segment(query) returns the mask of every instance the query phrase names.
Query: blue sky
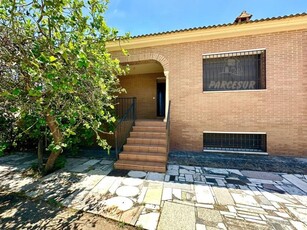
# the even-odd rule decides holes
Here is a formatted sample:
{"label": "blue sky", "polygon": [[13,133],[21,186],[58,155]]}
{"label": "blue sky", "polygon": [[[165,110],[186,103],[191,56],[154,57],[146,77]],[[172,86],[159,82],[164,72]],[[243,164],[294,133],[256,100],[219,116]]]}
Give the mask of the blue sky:
{"label": "blue sky", "polygon": [[120,35],[129,32],[133,35],[152,33],[180,29],[203,26],[220,24],[233,22],[236,17],[244,10],[253,15],[252,20],[258,19],[307,12],[307,0],[110,0],[109,8],[105,15],[108,25],[118,29]]}

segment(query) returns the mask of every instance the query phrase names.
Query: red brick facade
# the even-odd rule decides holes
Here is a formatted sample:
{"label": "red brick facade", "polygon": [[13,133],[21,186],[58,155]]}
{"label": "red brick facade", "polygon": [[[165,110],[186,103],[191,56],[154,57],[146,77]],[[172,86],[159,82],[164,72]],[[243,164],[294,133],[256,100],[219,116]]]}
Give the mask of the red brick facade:
{"label": "red brick facade", "polygon": [[[267,132],[267,150],[269,154],[280,155],[286,155],[307,156],[307,30],[301,30],[262,34],[221,39],[181,43],[128,50],[130,57],[124,57],[118,52],[113,52],[114,57],[120,58],[124,63],[126,59],[137,61],[148,60],[158,60],[169,74],[169,97],[172,102],[171,113],[171,150],[188,150],[201,151],[203,147],[203,131],[242,132]],[[210,53],[257,49],[264,48],[266,52],[266,89],[262,90],[210,92],[203,92],[203,54]]]}

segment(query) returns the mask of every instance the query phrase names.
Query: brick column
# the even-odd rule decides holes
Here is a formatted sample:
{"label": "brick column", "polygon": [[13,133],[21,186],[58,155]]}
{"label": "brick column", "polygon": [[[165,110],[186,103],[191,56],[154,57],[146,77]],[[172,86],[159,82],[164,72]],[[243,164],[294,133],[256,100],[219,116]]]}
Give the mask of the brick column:
{"label": "brick column", "polygon": [[166,87],[165,91],[166,89],[165,104],[165,115],[164,122],[166,122],[168,114],[169,100],[169,71],[164,71],[164,74],[166,78]]}

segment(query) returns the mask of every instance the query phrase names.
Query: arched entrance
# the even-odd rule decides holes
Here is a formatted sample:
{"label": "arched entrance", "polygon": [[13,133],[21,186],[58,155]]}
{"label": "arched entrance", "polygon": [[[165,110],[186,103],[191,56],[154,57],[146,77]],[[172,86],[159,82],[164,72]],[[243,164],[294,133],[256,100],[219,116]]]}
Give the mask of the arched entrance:
{"label": "arched entrance", "polygon": [[126,56],[122,56],[118,57],[122,65],[129,65],[130,69],[128,75],[119,77],[122,86],[127,90],[127,94],[122,94],[121,97],[127,96],[136,97],[138,106],[137,109],[138,118],[142,119],[163,118],[167,117],[169,101],[169,64],[166,58],[160,54],[152,53],[147,53],[143,54],[130,54]]}
{"label": "arched entrance", "polygon": [[126,90],[126,93],[121,94],[120,97],[137,97],[137,119],[164,119],[166,116],[168,96],[167,88],[167,77],[165,76],[165,72],[161,63],[155,60],[144,60],[142,61],[126,62],[121,64],[129,67],[129,71],[127,75],[119,77],[121,86]]}

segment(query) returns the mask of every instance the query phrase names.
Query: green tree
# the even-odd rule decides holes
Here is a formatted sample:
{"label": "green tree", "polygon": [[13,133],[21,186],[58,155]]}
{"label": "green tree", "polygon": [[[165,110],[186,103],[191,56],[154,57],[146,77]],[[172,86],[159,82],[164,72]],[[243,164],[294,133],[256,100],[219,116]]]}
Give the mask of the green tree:
{"label": "green tree", "polygon": [[107,144],[98,134],[109,130],[104,130],[105,124],[112,123],[115,119],[111,112],[114,99],[121,90],[117,76],[123,74],[118,60],[114,60],[106,49],[106,42],[117,38],[117,31],[108,27],[103,16],[107,6],[108,0],[25,0],[2,0],[0,7],[0,75],[1,79],[0,98],[0,112],[8,117],[13,117],[17,126],[23,118],[27,118],[26,130],[18,135],[31,132],[31,129],[42,130],[47,127],[52,141],[48,148],[51,153],[44,168],[47,172],[52,170],[56,159],[67,145],[72,136],[77,135],[76,130],[81,127],[91,130],[96,133],[97,140],[99,145],[106,148]]}

